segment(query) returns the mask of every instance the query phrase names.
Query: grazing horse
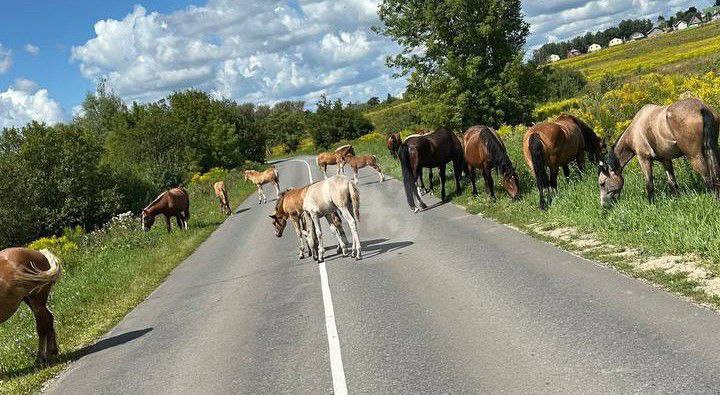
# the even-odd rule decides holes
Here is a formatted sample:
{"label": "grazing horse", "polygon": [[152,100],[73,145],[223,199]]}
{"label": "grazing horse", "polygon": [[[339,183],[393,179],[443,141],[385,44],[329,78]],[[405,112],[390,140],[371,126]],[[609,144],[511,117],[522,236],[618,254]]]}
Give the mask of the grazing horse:
{"label": "grazing horse", "polygon": [[717,141],[720,122],[717,114],[708,106],[698,99],[686,99],[668,106],[646,105],[635,116],[632,122],[608,153],[606,162],[601,162],[599,169],[600,202],[602,206],[606,206],[621,193],[624,184],[623,169],[635,155],[645,177],[647,197],[650,202],[654,201],[653,161],[659,161],[664,167],[672,193],[677,195],[677,187],[672,160],[682,156],[687,157],[694,170],[701,175],[706,184],[717,196],[720,192],[720,173]]}
{"label": "grazing horse", "polygon": [[39,342],[37,358],[43,364],[47,364],[49,357],[58,355],[58,348],[54,326],[54,317],[47,305],[49,294],[54,283],[59,279],[61,272],[59,261],[56,256],[47,250],[37,251],[25,248],[8,248],[0,252],[0,323],[5,322],[16,312],[21,302],[25,302],[31,309],[35,319]]}
{"label": "grazing horse", "polygon": [[221,210],[225,215],[231,215],[232,211],[226,187],[224,181],[219,181],[214,183],[213,187],[217,198],[219,199]]}
{"label": "grazing horse", "polygon": [[[308,244],[309,255],[314,252],[312,246],[305,240],[303,231],[307,231],[307,223],[305,218],[303,218],[303,205],[309,185],[303,188],[291,189],[281,193],[276,203],[275,212],[269,216],[273,221],[276,236],[281,238],[289,218],[295,229],[299,251],[299,259],[305,258],[305,245]],[[325,215],[331,229],[338,239],[338,253],[347,256],[347,243],[341,220],[337,212],[332,212]],[[315,251],[314,257],[318,258]]]}
{"label": "grazing horse", "polygon": [[520,191],[519,180],[512,163],[508,155],[504,144],[497,132],[486,126],[473,126],[466,131],[463,137],[464,143],[464,154],[473,188],[473,195],[477,195],[476,178],[475,169],[480,169],[483,175],[487,191],[493,200],[495,199],[494,186],[492,175],[492,169],[495,168],[501,173],[503,178],[502,183],[504,187],[513,200],[518,198]]}
{"label": "grazing horse", "polygon": [[256,186],[258,193],[259,204],[263,204],[263,198],[266,204],[267,202],[267,198],[262,187],[264,184],[271,183],[274,187],[276,191],[276,196],[279,196],[280,192],[279,187],[279,173],[275,167],[271,167],[261,172],[253,170],[246,170],[244,173],[246,181],[250,180]]}
{"label": "grazing horse", "polygon": [[188,223],[190,216],[189,208],[190,204],[189,196],[186,190],[181,187],[177,187],[169,190],[161,194],[142,211],[141,221],[144,231],[149,231],[153,225],[156,216],[160,214],[164,215],[166,222],[167,231],[171,232],[171,217],[175,217],[178,225],[182,229],[188,230]]}
{"label": "grazing horse", "polygon": [[415,204],[416,197],[422,210],[427,207],[421,198],[416,182],[421,173],[422,168],[439,168],[441,183],[441,200],[446,201],[445,184],[446,178],[445,169],[448,162],[452,162],[456,184],[456,195],[461,193],[460,179],[464,161],[462,144],[453,132],[445,128],[441,128],[427,135],[408,137],[400,146],[398,153],[402,170],[407,201],[411,209],[415,212],[419,211]]}
{"label": "grazing horse", "polygon": [[339,165],[340,159],[349,154],[355,155],[354,149],[352,145],[344,145],[339,147],[333,152],[324,152],[319,154],[316,159],[317,166],[323,171],[325,179],[327,177],[327,173],[326,173],[328,165],[337,165],[336,174],[340,174],[341,170],[344,174],[344,167]]}
{"label": "grazing horse", "polygon": [[347,162],[353,171],[354,177],[354,182],[357,183],[358,181],[358,170],[367,166],[373,168],[379,174],[380,178],[380,182],[384,182],[384,175],[381,169],[377,163],[378,162],[377,157],[373,155],[356,156],[349,154],[340,159],[339,165],[344,166]]}
{"label": "grazing horse", "polygon": [[397,159],[397,151],[402,141],[400,133],[390,133],[387,138],[386,143],[388,149],[391,155],[395,159]]}
{"label": "grazing horse", "polygon": [[317,182],[308,186],[303,203],[303,209],[311,219],[308,224],[309,232],[314,232],[314,237],[308,237],[309,240],[318,239],[317,254],[319,263],[324,261],[324,245],[319,218],[339,210],[342,216],[348,223],[352,236],[352,243],[351,256],[361,260],[361,246],[358,231],[360,197],[358,188],[350,179],[341,175],[336,175],[325,180]]}
{"label": "grazing horse", "polygon": [[[556,190],[559,169],[562,168],[567,178],[570,174],[569,164],[575,160],[580,171],[584,171],[584,165],[585,151],[589,154],[591,160],[595,162],[601,158],[605,144],[585,122],[572,115],[562,114],[555,121],[551,122],[538,124],[528,129],[524,137],[523,146],[524,156],[528,166],[534,174],[540,195],[540,208],[544,210],[547,206],[546,193],[549,189]],[[549,178],[546,168],[550,171]]]}

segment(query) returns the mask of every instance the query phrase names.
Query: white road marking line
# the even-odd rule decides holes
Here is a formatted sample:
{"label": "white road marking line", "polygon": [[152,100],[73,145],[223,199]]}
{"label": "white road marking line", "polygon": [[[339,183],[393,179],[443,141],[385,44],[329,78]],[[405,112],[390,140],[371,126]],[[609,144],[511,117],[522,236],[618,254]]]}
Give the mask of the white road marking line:
{"label": "white road marking line", "polygon": [[292,159],[291,159],[287,161],[290,162],[299,162],[304,163],[307,167],[308,171],[308,175],[310,184],[311,184],[315,181],[313,181],[312,172],[310,165],[306,160]]}
{"label": "white road marking line", "polygon": [[348,393],[341,353],[340,345],[336,327],[334,312],[332,300],[325,263],[323,261],[319,266],[321,285],[325,314],[326,327],[332,376],[334,393],[336,395],[345,395]]}

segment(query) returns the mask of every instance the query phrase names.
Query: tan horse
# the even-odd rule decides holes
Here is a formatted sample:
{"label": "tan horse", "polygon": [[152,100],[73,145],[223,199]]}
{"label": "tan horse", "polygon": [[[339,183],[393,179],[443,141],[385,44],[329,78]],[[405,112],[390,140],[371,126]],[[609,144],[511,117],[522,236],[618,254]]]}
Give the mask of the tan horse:
{"label": "tan horse", "polygon": [[600,189],[600,197],[601,205],[606,206],[621,193],[624,184],[623,169],[633,157],[637,156],[638,162],[645,177],[647,197],[650,202],[654,201],[653,161],[658,161],[663,165],[672,193],[677,194],[677,187],[672,160],[682,156],[687,157],[694,170],[701,175],[708,187],[716,193],[720,193],[720,173],[717,141],[720,122],[717,113],[698,99],[686,99],[668,106],[647,105],[638,112],[630,125],[621,136],[608,154],[606,162],[601,163],[598,181]]}
{"label": "tan horse", "polygon": [[344,167],[339,165],[338,164],[341,158],[349,154],[355,155],[354,149],[352,145],[344,145],[339,147],[333,152],[324,152],[319,154],[316,159],[317,166],[323,171],[325,179],[327,177],[327,173],[326,173],[328,165],[338,165],[336,170],[336,174],[340,174],[341,170],[344,174]]}
{"label": "tan horse", "polygon": [[37,335],[39,339],[38,354],[38,360],[43,364],[47,363],[49,358],[58,354],[58,348],[54,326],[54,317],[47,305],[49,294],[54,283],[59,279],[61,272],[59,261],[52,253],[47,250],[36,251],[25,248],[8,248],[0,252],[0,323],[5,322],[16,312],[21,302],[25,302],[31,309],[35,318]]}
{"label": "tan horse", "polygon": [[354,182],[358,184],[358,177],[357,177],[359,169],[366,167],[370,167],[374,169],[379,174],[380,178],[380,182],[384,182],[384,175],[381,169],[377,163],[378,162],[377,157],[373,155],[355,156],[351,154],[346,155],[346,156],[339,158],[339,164],[341,167],[348,163],[353,171],[354,177]]}
{"label": "tan horse", "polygon": [[466,131],[463,137],[464,154],[473,189],[473,195],[477,195],[476,178],[475,170],[480,169],[483,175],[487,191],[493,200],[495,199],[494,184],[492,177],[492,169],[495,168],[499,170],[503,178],[502,182],[503,186],[514,201],[519,196],[520,190],[519,180],[512,163],[508,155],[504,144],[497,132],[486,126],[473,126]]}
{"label": "tan horse", "polygon": [[[303,214],[303,203],[309,186],[301,188],[290,189],[280,194],[276,204],[275,211],[270,217],[273,221],[276,236],[281,238],[289,218],[295,229],[299,251],[299,259],[305,258],[305,246],[308,245],[308,257],[312,254],[317,258],[316,254],[311,247],[312,244],[306,240],[308,227]],[[347,256],[347,243],[341,220],[337,212],[331,212],[325,216],[331,229],[336,236],[338,241],[337,253]]]}
{"label": "tan horse", "polygon": [[[585,122],[572,115],[562,114],[555,121],[551,122],[538,124],[528,129],[524,137],[523,146],[524,156],[528,166],[535,176],[540,196],[540,208],[545,209],[547,205],[546,193],[557,189],[557,179],[560,167],[564,172],[566,177],[570,176],[569,164],[574,161],[580,170],[584,171],[584,160],[586,151],[590,156],[592,161],[601,159],[605,144]],[[549,178],[546,168],[550,171]]]}
{"label": "tan horse", "polygon": [[219,199],[221,210],[225,215],[231,215],[232,211],[226,187],[224,181],[219,181],[214,183],[213,187],[217,198]]}
{"label": "tan horse", "polygon": [[142,211],[141,221],[144,231],[149,231],[152,227],[155,221],[156,216],[160,214],[164,215],[166,222],[167,231],[171,232],[171,217],[175,217],[178,225],[182,229],[187,230],[190,213],[189,209],[190,205],[189,195],[183,187],[177,187],[169,190],[161,194]]}
{"label": "tan horse", "polygon": [[278,198],[280,193],[279,186],[279,173],[275,167],[271,167],[261,172],[253,170],[246,170],[244,173],[246,181],[250,180],[256,186],[258,193],[259,204],[263,204],[263,198],[266,204],[267,202],[267,198],[262,187],[264,184],[271,183],[275,187],[276,195]]}

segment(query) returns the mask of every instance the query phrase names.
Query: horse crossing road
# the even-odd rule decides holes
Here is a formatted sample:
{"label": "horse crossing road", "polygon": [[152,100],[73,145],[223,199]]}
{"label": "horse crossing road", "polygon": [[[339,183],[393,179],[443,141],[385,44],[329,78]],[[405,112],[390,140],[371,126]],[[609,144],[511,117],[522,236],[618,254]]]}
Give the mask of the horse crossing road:
{"label": "horse crossing road", "polygon": [[[331,235],[327,233],[327,290],[331,293],[345,383],[350,393],[713,393],[720,391],[720,317],[714,312],[519,233],[448,204],[414,215],[407,208],[401,183],[393,180],[378,184],[376,173],[364,168],[360,176],[361,208],[360,234],[365,252],[362,262],[335,256]],[[332,393],[339,378],[332,372],[326,325],[326,311],[317,263],[307,259],[298,263],[294,234],[290,228],[280,240],[274,237],[269,217],[274,203],[258,205],[252,196],[145,301],[136,308],[87,355],[75,363],[45,390],[54,394],[116,394]],[[304,185],[309,177],[304,163],[287,161],[279,164],[281,187]],[[323,177],[312,165],[314,180]]]}

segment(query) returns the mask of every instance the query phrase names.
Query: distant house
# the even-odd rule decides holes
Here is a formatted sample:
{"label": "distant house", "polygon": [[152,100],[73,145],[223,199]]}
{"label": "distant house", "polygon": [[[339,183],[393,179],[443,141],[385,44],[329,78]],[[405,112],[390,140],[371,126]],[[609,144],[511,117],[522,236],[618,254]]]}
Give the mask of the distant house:
{"label": "distant house", "polygon": [[582,55],[582,52],[576,49],[570,49],[567,54],[567,58],[571,58],[576,57]]}
{"label": "distant house", "polygon": [[688,24],[688,27],[694,27],[699,26],[703,23],[702,18],[698,15],[694,15],[690,20]]}
{"label": "distant house", "polygon": [[662,28],[658,26],[655,27],[646,33],[647,37],[655,37],[661,35],[665,33],[665,29]]}
{"label": "distant house", "polygon": [[713,21],[720,20],[720,10],[715,10],[711,12],[711,20]]}
{"label": "distant house", "polygon": [[634,32],[630,37],[630,41],[635,41],[640,40],[645,38],[645,34],[644,34],[640,32]]}
{"label": "distant house", "polygon": [[601,45],[597,44],[593,44],[589,46],[588,51],[590,53],[592,53],[600,51],[602,49]]}
{"label": "distant house", "polygon": [[551,63],[552,63],[556,62],[560,60],[560,56],[559,56],[555,54],[551,54],[550,56],[549,54],[547,61]]}
{"label": "distant house", "polygon": [[684,30],[688,28],[688,24],[687,22],[683,20],[678,20],[673,26],[673,27],[675,31],[679,31]]}
{"label": "distant house", "polygon": [[613,38],[609,43],[609,47],[612,47],[623,44],[624,42],[622,39],[618,38]]}

